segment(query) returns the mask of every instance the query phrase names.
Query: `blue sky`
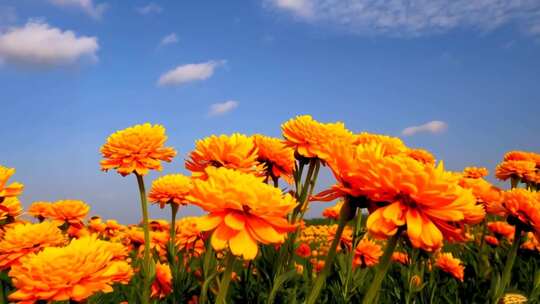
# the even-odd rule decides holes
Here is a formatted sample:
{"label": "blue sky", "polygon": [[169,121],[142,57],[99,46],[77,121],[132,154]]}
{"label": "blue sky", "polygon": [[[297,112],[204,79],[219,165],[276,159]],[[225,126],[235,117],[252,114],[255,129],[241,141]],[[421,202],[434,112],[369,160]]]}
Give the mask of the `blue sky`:
{"label": "blue sky", "polygon": [[[408,145],[429,149],[451,169],[459,170],[468,165],[485,166],[492,171],[505,152],[514,149],[540,151],[540,1],[495,0],[477,1],[429,1],[317,0],[185,1],[42,0],[1,0],[0,5],[0,107],[2,115],[0,164],[18,169],[14,179],[27,185],[22,199],[25,206],[36,200],[81,199],[92,205],[92,214],[134,223],[139,217],[135,178],[99,171],[99,148],[110,133],[134,124],[148,122],[163,124],[167,129],[170,144],[180,151],[178,157],[163,172],[184,172],[183,161],[198,139],[212,134],[257,133],[280,136],[280,124],[297,114],[310,114],[322,122],[343,121],[350,130],[377,132],[402,137]],[[326,173],[320,187],[328,186],[332,179]],[[310,215],[317,216],[323,205],[313,206]],[[153,206],[152,214],[158,218],[166,215]],[[196,208],[187,208],[183,214],[197,214]]]}

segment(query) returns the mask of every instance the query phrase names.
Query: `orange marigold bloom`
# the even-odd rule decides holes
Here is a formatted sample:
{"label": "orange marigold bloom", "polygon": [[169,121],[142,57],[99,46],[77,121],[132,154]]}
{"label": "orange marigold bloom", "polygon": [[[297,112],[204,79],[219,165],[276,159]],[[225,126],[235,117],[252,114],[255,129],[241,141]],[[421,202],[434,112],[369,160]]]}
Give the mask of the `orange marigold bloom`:
{"label": "orange marigold bloom", "polygon": [[495,247],[499,245],[499,241],[498,238],[490,235],[488,235],[484,238],[486,242],[487,243],[492,246],[496,246]]}
{"label": "orange marigold bloom", "polygon": [[101,233],[105,232],[106,226],[106,225],[101,218],[102,217],[96,216],[92,216],[89,221],[88,224],[88,229],[92,232],[97,233]]}
{"label": "orange marigold bloom", "polygon": [[521,161],[534,161],[536,160],[535,155],[536,153],[527,152],[523,151],[511,151],[506,153],[504,157],[504,161],[510,161],[514,160]]}
{"label": "orange marigold bloom", "polygon": [[6,229],[3,239],[0,242],[0,270],[6,269],[14,265],[18,264],[21,258],[29,254],[38,252],[47,247],[58,246],[65,244],[67,240],[58,227],[54,224],[50,222],[44,222],[37,224],[28,223],[22,224],[15,224]]}
{"label": "orange marigold bloom", "polygon": [[192,252],[198,257],[204,250],[204,241],[202,232],[198,229],[197,222],[200,218],[192,217],[184,217],[176,222],[176,241],[175,239],[176,246],[179,251],[185,250],[187,252]]}
{"label": "orange marigold bloom", "polygon": [[163,176],[153,181],[148,197],[151,202],[158,203],[162,209],[166,204],[171,203],[178,205],[187,205],[186,197],[189,193],[192,187],[192,183],[191,178],[181,174],[172,174]]}
{"label": "orange marigold bloom", "polygon": [[294,149],[300,156],[308,158],[318,158],[326,161],[328,157],[326,146],[328,142],[332,140],[350,142],[354,141],[355,137],[345,126],[342,122],[330,123],[321,123],[315,120],[309,115],[298,116],[284,123],[281,127],[286,145]]}
{"label": "orange marigold bloom", "polygon": [[23,210],[22,206],[18,198],[14,197],[8,197],[10,198],[5,198],[1,205],[0,212],[0,221],[4,220],[11,221],[13,220],[22,214]]}
{"label": "orange marigold bloom", "polygon": [[87,214],[89,213],[90,207],[82,201],[78,200],[61,200],[56,202],[51,205],[51,211],[50,218],[56,221],[63,223],[67,223],[71,225],[79,226],[83,226],[83,221]]}
{"label": "orange marigold bloom", "polygon": [[[362,132],[356,136],[355,144],[361,145],[365,145],[374,144],[382,146],[383,150],[386,155],[395,155],[404,153],[415,159],[414,155],[415,156],[419,157],[424,164],[427,159],[429,161],[433,156],[429,157],[429,152],[420,149],[414,150],[409,150],[400,138],[384,135]],[[412,155],[408,154],[412,152]]]}
{"label": "orange marigold bloom", "polygon": [[206,172],[208,180],[194,180],[194,187],[188,199],[194,204],[209,212],[207,216],[198,221],[200,231],[208,231],[212,230],[211,243],[215,250],[223,250],[228,246],[233,254],[248,260],[254,259],[258,252],[258,243],[269,244],[279,244],[283,242],[288,232],[294,230],[295,226],[288,223],[286,216],[298,204],[290,194],[283,194],[279,189],[263,183],[262,178],[225,168],[207,167]]}
{"label": "orange marigold bloom", "polygon": [[391,260],[399,263],[403,265],[408,265],[409,263],[409,259],[408,254],[404,252],[394,251],[392,254]]}
{"label": "orange marigold bloom", "polygon": [[258,150],[258,161],[264,164],[265,166],[266,175],[275,178],[283,177],[285,181],[292,183],[292,176],[295,164],[294,151],[293,149],[285,145],[283,141],[279,139],[260,135],[254,135],[253,137],[255,145]]}
{"label": "orange marigold bloom", "polygon": [[306,243],[302,243],[297,247],[296,252],[296,253],[299,257],[306,258],[310,257],[311,253],[311,249],[309,245]]}
{"label": "orange marigold bloom", "polygon": [[536,235],[531,232],[529,232],[528,231],[526,240],[521,246],[521,248],[528,250],[535,250],[540,252],[540,242],[538,237],[536,237]]}
{"label": "orange marigold bloom", "polygon": [[74,239],[67,247],[49,247],[36,254],[31,254],[20,261],[20,265],[14,265],[9,273],[16,291],[9,296],[10,300],[22,303],[33,303],[40,300],[49,301],[65,301],[70,300],[81,301],[98,292],[113,292],[112,284],[118,283],[127,284],[132,276],[133,271],[127,262],[119,259],[113,254],[119,245],[97,239],[93,237],[85,237],[80,239]]}
{"label": "orange marigold bloom", "polygon": [[172,276],[170,268],[168,264],[162,264],[158,261],[155,266],[156,274],[154,281],[151,286],[151,298],[160,299],[165,297],[172,292]]}
{"label": "orange marigold bloom", "polygon": [[510,178],[516,178],[521,179],[532,173],[534,173],[536,169],[536,163],[532,161],[522,160],[507,160],[509,161],[504,161],[497,166],[496,169],[495,176],[499,179],[504,181]]}
{"label": "orange marigold bloom", "polygon": [[476,179],[484,177],[488,175],[489,173],[488,169],[484,167],[467,167],[463,170],[463,174],[465,178],[471,178]]}
{"label": "orange marigold bloom", "polygon": [[151,231],[164,232],[168,232],[170,229],[170,225],[168,221],[163,219],[156,219],[152,220],[149,220],[149,227]]}
{"label": "orange marigold bloom", "polygon": [[230,136],[224,135],[217,136],[213,135],[209,137],[197,141],[195,150],[190,153],[189,158],[186,162],[185,167],[192,172],[193,177],[200,178],[206,178],[205,168],[210,167],[223,167],[237,170],[242,172],[259,174],[262,170],[262,165],[257,161],[258,155],[258,151],[255,145],[253,138],[240,134],[236,133]]}
{"label": "orange marigold bloom", "polygon": [[484,205],[487,213],[497,215],[504,216],[506,212],[502,205],[502,190],[494,186],[482,178],[462,178],[459,183],[462,187],[467,189],[471,189],[478,202]]}
{"label": "orange marigold bloom", "polygon": [[510,224],[516,225],[520,225],[523,230],[528,231],[532,231],[539,235],[540,235],[540,196],[535,192],[531,192],[524,189],[517,188],[504,192],[503,207],[507,210],[509,218],[508,219]]}
{"label": "orange marigold bloom", "polygon": [[375,265],[379,263],[379,258],[382,256],[383,252],[380,245],[372,241],[367,238],[363,238],[358,244],[356,248],[353,263],[353,267],[370,267]]}
{"label": "orange marigold bloom", "polygon": [[323,217],[336,220],[339,218],[339,215],[344,202],[343,200],[339,200],[335,205],[324,209],[322,215]]}
{"label": "orange marigold bloom", "polygon": [[500,237],[504,237],[508,239],[512,239],[514,235],[515,229],[515,227],[505,222],[501,221],[497,221],[493,222],[488,222],[487,227],[491,232]]}
{"label": "orange marigold bloom", "polygon": [[408,156],[424,164],[429,165],[435,165],[435,158],[429,151],[422,149],[409,149],[404,153]]}
{"label": "orange marigold bloom", "polygon": [[[15,173],[15,169],[11,168],[7,168],[0,165],[0,205],[5,198],[14,197],[19,196],[22,192],[24,187],[21,183],[15,182],[7,186],[8,179]],[[1,209],[1,204],[0,207]]]}
{"label": "orange marigold bloom", "polygon": [[27,213],[32,216],[42,221],[45,219],[50,218],[52,214],[52,203],[48,202],[46,202],[38,201],[31,204],[27,210]]}
{"label": "orange marigold bloom", "polygon": [[151,170],[162,171],[161,161],[170,162],[177,152],[172,147],[163,147],[167,138],[164,127],[160,125],[152,125],[147,123],[142,125],[138,125],[116,132],[110,136],[100,150],[104,158],[101,162],[101,168],[104,172],[110,169],[116,169],[118,173],[124,176],[128,175],[134,172],[139,175],[146,175]]}
{"label": "orange marigold bloom", "polygon": [[[339,251],[341,248],[349,250],[353,249],[352,248],[352,238],[353,232],[351,227],[347,225],[344,229],[342,234],[340,238],[339,246],[337,250]],[[329,226],[327,231],[328,235],[327,240],[330,245],[333,241],[335,237],[338,227],[337,223]]]}
{"label": "orange marigold bloom", "polygon": [[457,279],[463,283],[464,277],[464,271],[465,267],[462,264],[461,260],[453,257],[452,253],[442,253],[437,256],[436,265],[440,268],[445,272],[450,274]]}

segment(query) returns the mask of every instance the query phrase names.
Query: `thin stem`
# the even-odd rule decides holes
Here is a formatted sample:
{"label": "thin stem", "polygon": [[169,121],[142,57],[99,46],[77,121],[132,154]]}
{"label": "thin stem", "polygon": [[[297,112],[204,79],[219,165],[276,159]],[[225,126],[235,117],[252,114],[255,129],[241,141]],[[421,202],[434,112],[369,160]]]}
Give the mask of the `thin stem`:
{"label": "thin stem", "polygon": [[141,298],[143,304],[148,304],[150,300],[150,292],[151,278],[154,274],[151,274],[150,255],[150,238],[149,225],[148,206],[143,176],[135,173],[137,179],[141,201],[141,205],[143,220],[144,239],[145,241],[144,245],[143,266],[143,281],[142,300]]}
{"label": "thin stem", "polygon": [[226,262],[226,267],[221,280],[219,288],[219,292],[215,303],[222,304],[226,303],[226,301],[228,290],[230,283],[232,275],[233,267],[234,269],[235,256],[231,253],[229,252],[226,259],[225,264]]}
{"label": "thin stem", "polygon": [[381,286],[382,282],[385,277],[390,265],[391,257],[393,252],[396,247],[401,233],[401,229],[398,229],[397,233],[391,237],[388,241],[383,255],[380,260],[375,276],[369,287],[368,291],[364,297],[362,304],[368,304],[375,303],[375,299]]}
{"label": "thin stem", "polygon": [[354,228],[352,238],[352,247],[349,253],[348,260],[347,268],[347,272],[345,284],[343,291],[345,301],[349,300],[348,299],[349,293],[349,286],[352,276],[354,270],[353,267],[353,263],[355,254],[355,250],[357,245],[358,235],[359,226],[361,225],[361,220],[363,223],[363,215],[360,208],[358,212],[355,219]]}
{"label": "thin stem", "polygon": [[[176,286],[178,274],[178,253],[176,249],[176,217],[179,209],[179,205],[172,202],[170,202],[171,210],[171,223],[169,241],[169,248],[170,264],[172,268],[172,273],[174,285],[172,286]],[[173,304],[176,303],[176,294],[173,289],[172,301],[173,299]]]}
{"label": "thin stem", "polygon": [[497,300],[504,292],[506,288],[510,282],[512,269],[515,261],[520,244],[521,240],[521,232],[520,225],[516,225],[515,230],[513,243],[507,258],[505,266],[503,271],[500,291],[498,294]]}
{"label": "thin stem", "polygon": [[2,280],[0,278],[0,304],[5,304],[7,303],[6,300],[4,292],[4,285]]}
{"label": "thin stem", "polygon": [[482,255],[483,247],[485,242],[485,238],[487,231],[487,219],[484,219],[483,223],[482,221],[482,225],[481,242],[479,248],[479,254]]}
{"label": "thin stem", "polygon": [[346,224],[350,218],[350,213],[354,213],[356,211],[356,207],[354,204],[350,204],[350,200],[346,199],[342,207],[340,212],[340,216],[337,229],[332,243],[327,256],[325,260],[325,264],[323,269],[319,275],[318,275],[309,295],[306,302],[308,304],[314,304],[317,300],[328,275],[333,264],[334,257],[335,257],[338,245],[341,239],[342,234]]}

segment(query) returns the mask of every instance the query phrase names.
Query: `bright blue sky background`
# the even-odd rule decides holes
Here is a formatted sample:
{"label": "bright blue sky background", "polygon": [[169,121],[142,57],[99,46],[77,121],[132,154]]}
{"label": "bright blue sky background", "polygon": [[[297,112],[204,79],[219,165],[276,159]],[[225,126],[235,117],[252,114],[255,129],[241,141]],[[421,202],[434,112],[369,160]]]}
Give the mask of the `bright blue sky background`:
{"label": "bright blue sky background", "polygon": [[[165,165],[165,172],[184,172],[183,161],[197,139],[213,134],[240,132],[280,136],[280,124],[297,114],[311,114],[322,122],[344,121],[350,130],[377,132],[399,136],[404,128],[437,120],[447,123],[447,130],[439,133],[423,132],[403,137],[407,145],[429,149],[451,169],[460,170],[467,165],[486,166],[492,171],[505,152],[514,148],[540,152],[540,13],[538,1],[454,1],[408,1],[414,5],[393,7],[401,1],[375,7],[370,0],[328,1],[324,7],[319,0],[207,1],[148,1],[34,0],[3,0],[0,4],[0,109],[2,114],[0,164],[18,169],[14,179],[27,185],[22,199],[25,205],[37,200],[82,199],[92,205],[92,213],[126,222],[138,221],[139,213],[135,178],[99,171],[99,148],[110,133],[137,123],[149,122],[164,124],[170,137],[168,143],[180,151],[173,163]],[[181,65],[212,61],[225,61],[217,65],[208,79],[166,86],[157,85],[160,76]],[[238,106],[220,115],[208,115],[211,105],[233,100]],[[36,42],[44,32],[35,29],[57,29],[55,42]],[[82,36],[95,37],[95,45],[86,45],[70,57],[66,53],[73,52]],[[177,43],[162,44],[162,39],[173,32],[177,35]],[[151,207],[154,216],[165,216],[155,207]],[[318,215],[322,208],[318,206],[311,211],[312,216]],[[327,175],[322,182],[325,187],[332,182]],[[75,36],[68,39],[65,31],[72,31]],[[196,209],[187,209],[183,214],[193,214]]]}

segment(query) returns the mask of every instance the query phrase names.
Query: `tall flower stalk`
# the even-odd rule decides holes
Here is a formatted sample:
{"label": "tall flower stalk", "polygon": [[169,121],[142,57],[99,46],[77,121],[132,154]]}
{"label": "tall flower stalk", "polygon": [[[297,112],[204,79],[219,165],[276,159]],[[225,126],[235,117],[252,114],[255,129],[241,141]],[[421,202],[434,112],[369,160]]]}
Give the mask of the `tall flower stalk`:
{"label": "tall flower stalk", "polygon": [[143,286],[141,300],[142,303],[145,304],[149,303],[150,299],[150,288],[154,275],[153,271],[155,271],[153,266],[154,266],[150,256],[150,236],[149,225],[148,206],[145,188],[144,180],[142,176],[136,173],[136,176],[138,184],[141,203],[142,218],[142,222],[144,234],[144,249],[142,265],[142,272]]}

